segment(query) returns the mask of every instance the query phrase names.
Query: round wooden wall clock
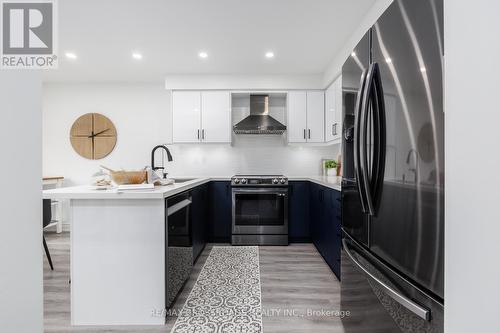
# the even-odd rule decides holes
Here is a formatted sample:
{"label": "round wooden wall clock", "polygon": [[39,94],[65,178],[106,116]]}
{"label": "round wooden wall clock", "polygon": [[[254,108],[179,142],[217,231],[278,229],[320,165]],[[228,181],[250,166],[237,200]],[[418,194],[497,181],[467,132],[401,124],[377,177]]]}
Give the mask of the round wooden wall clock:
{"label": "round wooden wall clock", "polygon": [[117,135],[116,129],[110,119],[98,113],[89,113],[81,116],[73,123],[70,133],[70,140],[73,148],[78,154],[85,158],[95,160],[103,158],[110,154],[116,145]]}

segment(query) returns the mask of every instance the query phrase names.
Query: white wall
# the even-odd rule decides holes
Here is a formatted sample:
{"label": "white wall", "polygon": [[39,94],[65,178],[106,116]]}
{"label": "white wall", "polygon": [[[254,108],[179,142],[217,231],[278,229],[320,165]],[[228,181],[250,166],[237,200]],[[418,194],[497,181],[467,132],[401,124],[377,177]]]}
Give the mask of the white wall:
{"label": "white wall", "polygon": [[[134,85],[116,84],[45,84],[43,88],[43,172],[45,176],[60,175],[68,178],[67,185],[88,183],[100,164],[113,168],[140,168],[150,164],[150,153],[152,148],[158,144],[171,142],[170,93],[161,85],[138,84]],[[174,161],[168,165],[168,171],[174,176],[193,176],[204,175],[228,177],[237,173],[282,173],[286,175],[317,175],[321,173],[320,162],[322,158],[336,158],[340,146],[308,147],[288,146],[285,141],[285,137],[271,136],[233,136],[233,144],[204,144],[170,145]],[[96,161],[86,160],[75,153],[69,141],[69,133],[72,123],[81,115],[88,112],[98,112],[107,116],[115,123],[118,133],[118,140],[114,151],[106,158]]]}
{"label": "white wall", "polygon": [[[155,145],[169,140],[170,136],[168,108],[170,104],[170,98],[161,85],[93,84],[44,84],[43,89],[43,172],[44,176],[62,175],[67,178],[66,185],[88,183],[100,164],[115,168],[141,168],[150,163],[150,152]],[[114,151],[104,159],[96,161],[88,160],[78,155],[73,149],[69,140],[70,129],[74,121],[81,115],[90,112],[95,112],[104,114],[112,120],[117,128],[118,138]]]}
{"label": "white wall", "polygon": [[472,2],[464,0],[445,1],[444,14],[445,70],[446,210],[445,261],[445,327],[447,333],[498,332],[498,316],[500,293],[500,267],[498,259],[500,252],[500,219],[499,200],[500,176],[499,172],[500,158],[499,150],[500,136],[499,124],[500,118],[498,98],[500,70],[498,56],[500,52],[500,21],[498,17],[500,2],[492,0],[480,0]]}
{"label": "white wall", "polygon": [[0,332],[34,333],[43,332],[42,237],[41,204],[41,166],[42,162],[41,149],[41,78],[31,71],[2,70],[0,76],[0,106],[2,121],[2,129],[0,133],[0,141],[2,156],[0,167],[3,189],[0,200],[1,221],[0,244]]}

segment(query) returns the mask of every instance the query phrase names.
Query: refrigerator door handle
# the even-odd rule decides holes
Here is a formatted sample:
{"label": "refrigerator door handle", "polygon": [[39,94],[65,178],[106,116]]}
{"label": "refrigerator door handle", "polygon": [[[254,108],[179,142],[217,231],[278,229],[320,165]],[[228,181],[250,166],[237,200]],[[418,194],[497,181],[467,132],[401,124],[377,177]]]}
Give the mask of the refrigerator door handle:
{"label": "refrigerator door handle", "polygon": [[427,309],[414,302],[414,301],[403,295],[392,288],[375,276],[358,261],[356,260],[354,256],[349,249],[345,237],[342,240],[343,247],[346,253],[352,262],[369,278],[373,281],[377,283],[385,293],[397,302],[410,311],[419,317],[427,321],[430,321],[431,312]]}
{"label": "refrigerator door handle", "polygon": [[374,120],[374,160],[372,172],[373,177],[371,196],[374,210],[372,215],[376,215],[381,198],[385,169],[386,147],[386,127],[385,106],[384,95],[379,65],[375,62],[373,65],[373,94]]}
{"label": "refrigerator door handle", "polygon": [[357,94],[355,109],[354,139],[353,141],[354,151],[354,166],[356,178],[356,183],[360,199],[362,210],[365,213],[367,213],[366,195],[365,190],[363,178],[363,173],[361,169],[360,156],[360,138],[362,110],[362,101],[366,90],[365,88],[366,82],[367,70],[365,69],[362,74],[360,80],[360,87]]}
{"label": "refrigerator door handle", "polygon": [[[362,175],[361,179],[365,190],[366,204],[366,208],[365,212],[372,216],[375,214],[375,209],[372,196],[372,182],[369,177],[368,170],[368,154],[367,139],[368,123],[369,119],[368,114],[371,98],[373,94],[373,86],[374,64],[371,64],[367,72],[365,87],[365,92],[362,99],[360,117],[359,146],[359,162]],[[374,107],[374,103],[372,103],[372,110]],[[372,166],[371,165],[373,171],[373,164]]]}
{"label": "refrigerator door handle", "polygon": [[[380,200],[385,169],[386,130],[385,111],[385,105],[380,70],[378,63],[372,63],[369,68],[366,80],[365,89],[366,91],[363,97],[362,106],[362,110],[360,140],[360,159],[361,169],[363,173],[363,180],[366,191],[366,198],[368,214],[373,217],[377,214],[377,210]],[[371,117],[373,122],[373,154],[374,158],[371,165],[368,165],[368,157],[367,139],[366,135],[369,121],[368,110],[371,101],[373,116]],[[368,168],[370,168],[371,180],[368,174]]]}

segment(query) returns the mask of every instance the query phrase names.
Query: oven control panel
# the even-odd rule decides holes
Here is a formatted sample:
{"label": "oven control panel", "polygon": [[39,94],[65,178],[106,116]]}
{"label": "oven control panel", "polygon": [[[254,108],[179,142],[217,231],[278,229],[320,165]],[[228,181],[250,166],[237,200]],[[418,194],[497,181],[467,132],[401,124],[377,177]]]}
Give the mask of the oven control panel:
{"label": "oven control panel", "polygon": [[288,186],[288,178],[284,176],[248,176],[244,175],[238,176],[239,175],[231,177],[231,182],[232,186]]}

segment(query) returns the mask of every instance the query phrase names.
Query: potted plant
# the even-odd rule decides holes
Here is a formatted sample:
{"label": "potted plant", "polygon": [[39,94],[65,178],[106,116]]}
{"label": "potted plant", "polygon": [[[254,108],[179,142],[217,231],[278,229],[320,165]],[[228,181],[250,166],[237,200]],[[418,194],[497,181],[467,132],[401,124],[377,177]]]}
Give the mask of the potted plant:
{"label": "potted plant", "polygon": [[337,172],[338,162],[335,160],[326,160],[324,163],[324,168],[325,166],[327,176],[337,176]]}

